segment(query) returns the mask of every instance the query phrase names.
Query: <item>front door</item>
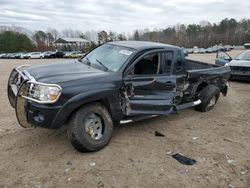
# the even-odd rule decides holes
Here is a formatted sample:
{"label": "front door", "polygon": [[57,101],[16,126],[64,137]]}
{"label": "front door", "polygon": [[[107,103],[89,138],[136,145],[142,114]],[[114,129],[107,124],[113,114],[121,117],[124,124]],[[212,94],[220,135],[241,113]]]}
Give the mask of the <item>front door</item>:
{"label": "front door", "polygon": [[229,56],[230,55],[225,52],[219,51],[218,51],[216,55],[216,57],[215,64],[223,66],[227,63],[228,63],[233,59]]}
{"label": "front door", "polygon": [[175,112],[174,100],[176,93],[176,76],[171,74],[174,54],[174,52],[172,51],[155,50],[147,53],[137,59],[129,68],[128,74],[124,77],[124,88],[127,101],[126,115],[160,115],[167,114]]}

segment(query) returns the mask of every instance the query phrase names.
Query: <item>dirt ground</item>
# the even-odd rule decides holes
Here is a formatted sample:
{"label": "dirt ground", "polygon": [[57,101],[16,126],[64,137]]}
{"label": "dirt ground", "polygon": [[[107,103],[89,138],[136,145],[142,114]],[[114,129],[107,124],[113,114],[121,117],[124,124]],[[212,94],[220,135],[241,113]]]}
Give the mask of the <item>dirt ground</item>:
{"label": "dirt ground", "polygon": [[[48,130],[40,128],[30,129],[23,129],[17,122],[14,111],[8,103],[6,91],[7,80],[12,68],[24,64],[34,64],[40,62],[48,63],[57,60],[0,60],[0,170],[0,187],[98,187],[151,187],[174,187],[178,188],[183,187],[211,188],[220,187],[250,187],[250,83],[236,82],[231,82],[231,88],[227,97],[221,97],[214,110],[206,113],[197,112],[192,109],[185,110],[176,115],[165,117],[158,117],[151,119],[119,126],[115,128],[113,136],[109,145],[99,152],[82,154],[74,150],[67,138],[65,128],[58,130]],[[169,155],[171,151],[175,153],[181,153],[194,159],[198,162],[191,166],[182,165]],[[190,58],[214,63],[215,54],[189,55]],[[166,137],[157,137],[153,134],[157,130]],[[230,53],[234,56],[240,51],[234,51]]]}

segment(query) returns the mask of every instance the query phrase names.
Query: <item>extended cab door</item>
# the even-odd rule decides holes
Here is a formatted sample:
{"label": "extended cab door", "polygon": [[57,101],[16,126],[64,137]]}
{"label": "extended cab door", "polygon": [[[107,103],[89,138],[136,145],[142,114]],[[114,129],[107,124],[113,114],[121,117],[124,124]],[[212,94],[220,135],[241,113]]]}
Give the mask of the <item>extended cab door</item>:
{"label": "extended cab door", "polygon": [[219,51],[218,51],[216,55],[216,57],[215,64],[223,66],[227,63],[228,63],[233,59],[229,56],[230,55],[225,52]]}
{"label": "extended cab door", "polygon": [[174,55],[174,51],[158,50],[154,50],[144,54],[134,61],[125,73],[123,81],[124,87],[123,91],[126,99],[126,109],[125,111],[126,115],[137,115],[141,114],[148,115],[158,115],[167,114],[175,112],[174,101],[176,93],[176,76],[171,74],[172,70]]}

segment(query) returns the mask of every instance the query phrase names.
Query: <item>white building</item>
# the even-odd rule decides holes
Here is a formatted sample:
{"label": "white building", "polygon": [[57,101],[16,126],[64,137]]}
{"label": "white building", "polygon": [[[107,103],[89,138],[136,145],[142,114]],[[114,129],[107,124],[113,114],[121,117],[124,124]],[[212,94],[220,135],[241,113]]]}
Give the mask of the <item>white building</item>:
{"label": "white building", "polygon": [[85,39],[79,38],[58,38],[54,43],[57,49],[60,50],[66,51],[79,50],[84,51],[86,47],[87,44],[91,42]]}

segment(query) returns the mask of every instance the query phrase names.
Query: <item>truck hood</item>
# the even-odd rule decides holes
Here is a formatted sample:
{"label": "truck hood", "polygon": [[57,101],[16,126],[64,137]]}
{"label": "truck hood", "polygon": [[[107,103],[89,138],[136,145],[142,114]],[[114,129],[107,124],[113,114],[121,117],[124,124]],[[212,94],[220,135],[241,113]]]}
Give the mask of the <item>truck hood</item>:
{"label": "truck hood", "polygon": [[103,77],[109,74],[109,73],[89,66],[82,63],[75,61],[77,62],[65,62],[61,63],[45,64],[40,64],[31,66],[25,69],[30,73],[30,75],[34,77],[36,81],[46,83],[53,83],[58,84],[75,80],[86,78],[90,78],[95,77],[95,78],[99,77]]}
{"label": "truck hood", "polygon": [[250,61],[247,61],[243,60],[245,61],[239,60],[233,60],[229,63],[228,64],[229,66],[233,66],[246,67],[250,67]]}

